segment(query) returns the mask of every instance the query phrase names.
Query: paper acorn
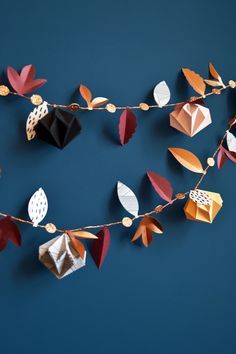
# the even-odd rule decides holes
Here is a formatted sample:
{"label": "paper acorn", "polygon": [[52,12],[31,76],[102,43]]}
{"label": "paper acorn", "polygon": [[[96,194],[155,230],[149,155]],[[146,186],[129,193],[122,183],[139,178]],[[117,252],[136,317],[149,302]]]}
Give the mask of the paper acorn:
{"label": "paper acorn", "polygon": [[82,258],[73,246],[72,242],[67,234],[65,233],[61,235],[52,239],[39,247],[39,258],[40,262],[44,264],[58,279],[60,279],[68,275],[84,266],[86,262],[86,251],[84,254],[84,258]]}
{"label": "paper acorn", "polygon": [[62,149],[81,132],[81,127],[79,119],[71,113],[58,108],[56,108],[47,114],[41,119],[38,122],[35,128],[37,137],[42,140],[61,149]]}
{"label": "paper acorn", "polygon": [[200,190],[196,190],[190,191],[189,198],[187,202],[184,207],[185,217],[190,220],[195,220],[205,222],[212,223],[222,206],[223,201],[220,195],[221,194]]}
{"label": "paper acorn", "polygon": [[209,109],[197,103],[186,103],[183,105],[177,105],[174,110],[170,114],[170,126],[191,137],[195,135],[207,126],[212,122],[210,113]]}

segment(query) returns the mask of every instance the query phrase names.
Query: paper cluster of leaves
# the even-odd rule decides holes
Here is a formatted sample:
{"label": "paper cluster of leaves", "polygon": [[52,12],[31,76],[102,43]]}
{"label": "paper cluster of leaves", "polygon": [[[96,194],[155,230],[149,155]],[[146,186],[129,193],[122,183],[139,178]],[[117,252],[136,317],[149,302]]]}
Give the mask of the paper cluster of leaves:
{"label": "paper cluster of leaves", "polygon": [[88,108],[92,110],[94,108],[101,106],[105,104],[109,101],[107,98],[103,97],[98,97],[92,98],[92,94],[89,88],[86,86],[82,84],[81,84],[79,88],[79,91],[81,95],[87,104]]}

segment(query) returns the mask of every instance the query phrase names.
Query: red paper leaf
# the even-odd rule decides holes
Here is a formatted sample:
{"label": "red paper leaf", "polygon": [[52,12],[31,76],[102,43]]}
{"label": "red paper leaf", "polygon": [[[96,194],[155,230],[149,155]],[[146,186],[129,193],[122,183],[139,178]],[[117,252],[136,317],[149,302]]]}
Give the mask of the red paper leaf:
{"label": "red paper leaf", "polygon": [[154,172],[148,170],[147,175],[153,187],[158,195],[163,199],[169,202],[171,202],[173,193],[173,189],[169,181],[160,175]]}
{"label": "red paper leaf", "polygon": [[227,155],[224,152],[222,148],[222,146],[220,146],[220,149],[218,153],[217,160],[217,165],[219,169],[221,169],[225,163],[227,159]]}
{"label": "red paper leaf", "polygon": [[110,244],[110,232],[108,228],[106,227],[105,227],[97,233],[97,235],[98,239],[94,239],[92,243],[92,248],[91,253],[98,268],[101,268],[109,248]]}
{"label": "red paper leaf", "polygon": [[120,141],[122,145],[127,144],[130,139],[134,133],[136,129],[137,125],[136,118],[135,114],[128,108],[126,108],[123,112],[120,117],[119,126],[119,131]]}
{"label": "red paper leaf", "polygon": [[9,216],[0,219],[0,251],[2,251],[5,247],[7,244],[8,240],[11,240],[16,246],[20,246],[21,244],[21,235],[18,226],[13,221],[11,217]]}
{"label": "red paper leaf", "polygon": [[11,85],[15,91],[19,94],[24,94],[33,92],[35,90],[45,83],[48,80],[42,79],[38,79],[34,80],[35,73],[35,69],[33,65],[31,64],[24,67],[23,67],[20,73],[20,74],[13,68],[9,66],[7,70],[7,73],[8,79]]}

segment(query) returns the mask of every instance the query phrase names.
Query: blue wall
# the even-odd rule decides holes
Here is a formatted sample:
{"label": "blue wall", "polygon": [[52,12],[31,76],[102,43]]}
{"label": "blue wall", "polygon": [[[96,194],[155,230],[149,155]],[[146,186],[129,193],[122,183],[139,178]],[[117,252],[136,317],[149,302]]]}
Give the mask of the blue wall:
{"label": "blue wall", "polygon": [[[38,246],[48,240],[50,235],[38,229],[22,225],[23,245],[20,250],[11,244],[0,254],[1,354],[97,353],[231,354],[236,352],[235,309],[236,288],[235,181],[236,167],[228,162],[223,170],[212,169],[202,187],[222,194],[224,206],[213,225],[185,221],[181,202],[165,212],[160,219],[165,228],[164,237],[156,237],[151,247],[146,250],[129,242],[134,230],[113,229],[111,248],[102,270],[98,271],[89,255],[86,267],[61,281],[56,280],[37,260]],[[171,89],[173,101],[187,98],[193,93],[180,74],[180,68],[186,65],[207,76],[207,64],[211,59],[227,81],[236,78],[235,27],[236,4],[231,0],[226,3],[200,0],[171,2],[155,1],[102,1],[94,2],[69,0],[65,2],[53,1],[43,3],[22,0],[13,4],[5,2],[1,4],[1,72],[9,65],[19,68],[31,62],[36,66],[38,77],[47,77],[48,83],[38,91],[48,101],[69,103],[79,99],[74,93],[79,83],[87,84],[96,95],[108,96],[115,104],[133,104],[145,100],[151,102],[151,90],[156,83],[164,79]],[[28,102],[12,97],[0,100],[0,164],[4,172],[0,184],[0,211],[26,217],[27,202],[32,193],[41,186],[46,190],[50,205],[46,222],[53,222],[63,228],[115,220],[126,215],[116,198],[115,185],[119,178],[135,190],[141,201],[141,211],[149,210],[160,201],[151,188],[145,176],[145,170],[153,170],[169,178],[178,192],[191,187],[198,177],[167,159],[167,147],[174,146],[189,148],[203,160],[213,151],[229,117],[236,111],[235,93],[229,92],[219,97],[213,96],[206,101],[212,113],[213,124],[192,139],[170,129],[168,122],[168,110],[139,113],[137,134],[124,149],[117,144],[117,131],[118,115],[97,112],[80,114],[83,130],[82,134],[64,150],[60,151],[40,141],[27,142],[25,136],[25,121],[32,107]]]}

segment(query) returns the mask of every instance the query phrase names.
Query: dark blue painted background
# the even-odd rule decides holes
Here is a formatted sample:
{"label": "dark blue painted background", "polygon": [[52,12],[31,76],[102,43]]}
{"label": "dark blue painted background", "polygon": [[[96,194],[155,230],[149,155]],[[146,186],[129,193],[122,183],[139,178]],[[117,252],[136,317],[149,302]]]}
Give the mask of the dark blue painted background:
{"label": "dark blue painted background", "polygon": [[[113,229],[111,248],[102,270],[98,271],[89,255],[86,267],[61,281],[56,280],[37,260],[38,246],[48,240],[50,235],[40,230],[22,225],[23,247],[19,249],[10,244],[0,256],[1,354],[97,353],[232,354],[236,352],[235,309],[236,287],[235,182],[236,168],[229,162],[221,172],[212,169],[202,187],[222,194],[224,206],[213,225],[185,221],[181,202],[168,210],[159,218],[165,227],[164,237],[156,236],[151,248],[144,249],[129,242],[134,230]],[[155,1],[108,1],[86,2],[69,0],[65,2],[53,1],[46,3],[27,1],[1,4],[1,72],[10,64],[19,69],[30,62],[36,66],[38,77],[47,77],[48,83],[38,91],[47,101],[68,103],[79,99],[74,93],[80,81],[90,87],[95,95],[107,96],[116,104],[135,104],[141,101],[151,102],[151,90],[156,83],[164,79],[172,90],[172,101],[186,98],[193,94],[180,73],[181,66],[191,67],[206,76],[208,61],[212,60],[226,80],[236,79],[235,18],[236,5],[232,0],[225,2],[200,0],[171,2]],[[203,160],[213,151],[230,115],[236,111],[236,93],[230,92],[218,97],[212,97],[206,100],[214,121],[212,125],[192,139],[170,129],[168,122],[168,110],[139,113],[137,134],[124,149],[117,144],[117,131],[118,115],[97,112],[80,114],[83,127],[83,133],[64,150],[60,151],[39,141],[27,142],[25,136],[25,121],[32,107],[29,103],[12,97],[0,100],[0,161],[3,171],[0,187],[0,211],[26,217],[27,202],[32,193],[41,186],[46,190],[50,205],[46,220],[65,228],[116,220],[126,215],[117,201],[115,186],[118,178],[129,185],[139,196],[142,213],[160,202],[147,181],[144,171],[153,170],[169,178],[178,192],[190,188],[197,181],[197,176],[183,169],[167,156],[167,147],[174,146],[189,148]]]}

